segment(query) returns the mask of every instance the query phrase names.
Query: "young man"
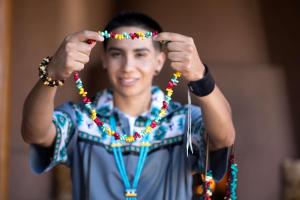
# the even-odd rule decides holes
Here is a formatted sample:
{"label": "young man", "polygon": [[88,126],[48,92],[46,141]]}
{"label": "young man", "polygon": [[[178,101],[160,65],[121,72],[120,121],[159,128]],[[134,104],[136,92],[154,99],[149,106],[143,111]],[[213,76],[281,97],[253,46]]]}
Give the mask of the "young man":
{"label": "young man", "polygon": [[[205,144],[204,127],[208,134],[211,153],[213,176],[217,179],[222,178],[226,169],[227,148],[233,144],[235,135],[230,106],[220,90],[215,84],[200,58],[192,38],[175,33],[162,32],[161,27],[151,18],[140,13],[126,12],[118,15],[109,22],[105,30],[116,33],[158,31],[159,33],[154,39],[134,40],[129,39],[119,40],[112,39],[106,40],[96,32],[90,31],[84,31],[68,35],[59,48],[46,68],[49,78],[60,80],[67,80],[73,72],[82,70],[89,59],[90,52],[96,43],[87,44],[88,39],[103,43],[104,52],[101,59],[110,81],[112,89],[105,90],[98,93],[93,102],[99,117],[104,121],[106,125],[120,134],[134,135],[136,131],[141,132],[157,116],[166,97],[161,89],[152,86],[153,76],[157,75],[162,68],[166,58],[170,60],[171,66],[174,70],[182,73],[182,77],[190,82],[189,87],[197,97],[195,102],[198,106],[191,106],[191,125],[193,152],[187,156],[187,106],[174,102],[169,104],[166,114],[149,135],[132,143],[121,143],[97,127],[82,103],[66,103],[54,110],[54,98],[58,87],[48,87],[43,85],[44,79],[35,85],[25,102],[22,129],[22,134],[25,141],[31,145],[31,153],[30,157],[33,170],[38,173],[47,171],[60,163],[68,165],[71,169],[74,199],[181,199],[192,199],[192,172],[204,171],[205,161]],[[165,43],[167,51],[166,55],[162,50],[160,41],[169,41]]]}

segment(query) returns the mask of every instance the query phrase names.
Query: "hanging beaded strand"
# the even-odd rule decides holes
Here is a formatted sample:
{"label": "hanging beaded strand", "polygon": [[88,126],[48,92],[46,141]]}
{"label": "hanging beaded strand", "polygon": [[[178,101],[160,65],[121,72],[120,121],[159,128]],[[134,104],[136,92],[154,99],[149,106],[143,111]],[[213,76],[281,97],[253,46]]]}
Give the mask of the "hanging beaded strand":
{"label": "hanging beaded strand", "polygon": [[209,163],[209,143],[210,145],[209,139],[210,139],[207,133],[204,133],[207,135],[206,146],[206,153],[205,158],[206,156],[205,165],[204,181],[203,186],[203,200],[211,200],[212,195],[213,193],[212,188],[212,184],[213,186],[214,182],[212,175],[212,171],[208,169]]}
{"label": "hanging beaded strand", "polygon": [[[166,88],[166,92],[165,99],[162,103],[162,106],[157,116],[152,120],[150,124],[148,124],[142,132],[135,132],[133,136],[127,135],[121,135],[115,131],[110,128],[105,126],[103,121],[102,121],[97,117],[97,113],[95,108],[91,104],[91,100],[87,96],[87,91],[83,88],[83,83],[79,77],[78,72],[74,72],[74,78],[76,86],[79,91],[79,93],[82,97],[82,101],[85,107],[88,111],[91,119],[95,122],[99,129],[106,133],[110,136],[112,136],[117,140],[123,141],[127,143],[131,143],[135,141],[139,138],[143,138],[146,135],[150,134],[157,125],[162,118],[166,115],[169,104],[171,100],[171,97],[173,93],[173,87],[179,83],[178,79],[181,75],[181,73],[177,71],[173,75]],[[142,39],[153,37],[157,35],[157,32],[148,32],[144,33],[140,32],[132,33],[125,33],[119,34],[111,32],[109,34],[107,31],[101,32],[99,31],[98,33],[107,39],[109,38],[113,38],[121,40],[124,39]],[[89,40],[88,43],[92,43],[94,41]]]}
{"label": "hanging beaded strand", "polygon": [[238,169],[236,161],[235,163],[234,150],[234,146],[232,146],[231,149],[230,158],[229,156],[228,171],[229,169],[228,174],[227,181],[226,196],[225,194],[224,200],[236,200],[237,198],[236,190],[237,188],[237,177]]}

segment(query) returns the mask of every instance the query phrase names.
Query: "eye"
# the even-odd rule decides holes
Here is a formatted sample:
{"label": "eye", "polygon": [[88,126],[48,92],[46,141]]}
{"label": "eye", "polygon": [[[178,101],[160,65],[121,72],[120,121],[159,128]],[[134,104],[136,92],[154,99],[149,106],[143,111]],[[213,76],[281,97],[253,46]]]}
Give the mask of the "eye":
{"label": "eye", "polygon": [[142,57],[146,57],[147,55],[147,53],[146,53],[138,52],[140,53],[136,53],[136,57],[139,57],[137,58]]}
{"label": "eye", "polygon": [[121,53],[119,52],[114,51],[116,52],[110,52],[110,56],[114,58],[122,56],[121,55]]}

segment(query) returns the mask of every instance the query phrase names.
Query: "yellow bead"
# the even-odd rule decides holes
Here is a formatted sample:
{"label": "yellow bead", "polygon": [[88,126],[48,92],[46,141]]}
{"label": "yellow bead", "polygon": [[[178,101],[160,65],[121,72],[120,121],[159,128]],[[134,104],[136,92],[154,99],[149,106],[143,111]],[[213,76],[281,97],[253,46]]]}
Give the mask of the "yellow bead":
{"label": "yellow bead", "polygon": [[106,130],[108,134],[109,135],[113,135],[113,131],[109,128],[106,129]]}
{"label": "yellow bead", "polygon": [[152,130],[151,126],[147,126],[145,129],[145,133],[150,133]]}
{"label": "yellow bead", "polygon": [[169,88],[166,88],[166,90],[169,94],[169,92],[173,93],[173,90]]}
{"label": "yellow bead", "polygon": [[133,142],[134,141],[134,137],[133,136],[130,136],[126,137],[125,141],[128,142]]}
{"label": "yellow bead", "polygon": [[165,116],[166,112],[166,110],[164,109],[162,109],[159,114],[160,118],[161,117]]}
{"label": "yellow bead", "polygon": [[173,91],[168,91],[167,94],[167,96],[171,97],[173,93]]}
{"label": "yellow bead", "polygon": [[177,71],[178,72],[175,72],[174,76],[177,77],[177,78],[181,76],[181,73]]}

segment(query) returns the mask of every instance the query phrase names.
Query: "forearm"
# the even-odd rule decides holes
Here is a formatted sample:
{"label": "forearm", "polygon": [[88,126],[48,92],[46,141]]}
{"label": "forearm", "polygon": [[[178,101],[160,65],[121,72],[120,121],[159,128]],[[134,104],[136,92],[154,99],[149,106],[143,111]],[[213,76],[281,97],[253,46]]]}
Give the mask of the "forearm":
{"label": "forearm", "polygon": [[32,90],[26,99],[23,110],[22,133],[24,140],[28,143],[39,144],[45,146],[50,146],[54,140],[56,131],[55,132],[55,127],[52,122],[52,116],[54,109],[54,100],[57,88],[55,87],[48,87],[44,86],[42,82],[38,80],[38,82]]}
{"label": "forearm", "polygon": [[231,108],[228,102],[220,90],[216,85],[214,91],[207,96],[201,97],[196,97],[198,105],[202,108],[202,114],[205,126],[210,139],[211,149],[215,150],[232,145],[235,139],[235,129],[233,124],[232,117]]}
{"label": "forearm", "polygon": [[[54,109],[54,100],[57,88],[58,87],[48,87],[43,85],[41,81],[39,81],[32,90],[26,99],[23,110],[22,133],[24,140],[28,143],[38,144],[47,147],[51,146],[55,138],[56,134],[55,126],[52,121],[52,116]],[[96,32],[86,30],[79,32],[67,35],[52,58],[50,62],[44,66],[44,70],[47,72],[47,76],[53,80],[67,80],[74,71],[81,71],[89,60],[89,56],[92,49],[96,44],[96,41],[101,42],[105,39]],[[89,40],[94,41],[90,44],[86,44]]]}

